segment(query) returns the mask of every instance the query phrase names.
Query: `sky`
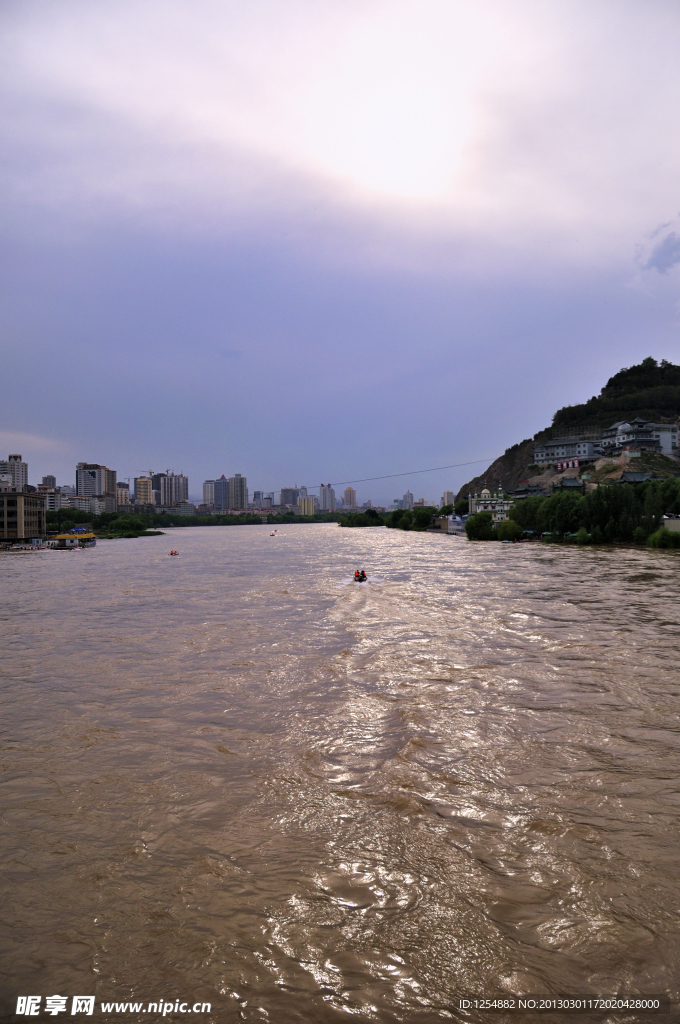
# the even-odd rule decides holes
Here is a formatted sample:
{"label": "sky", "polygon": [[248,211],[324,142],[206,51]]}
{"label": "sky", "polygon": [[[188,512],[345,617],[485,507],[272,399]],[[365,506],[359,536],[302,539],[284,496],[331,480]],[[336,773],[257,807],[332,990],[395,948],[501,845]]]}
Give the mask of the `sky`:
{"label": "sky", "polygon": [[353,480],[465,463],[474,465],[356,485],[359,502],[387,503],[407,490],[436,502],[444,489],[456,490],[511,445],[549,425],[556,408],[589,399],[619,369],[650,355],[680,363],[680,6],[673,0],[410,0],[59,0],[6,0],[0,7],[0,156],[2,399],[0,407],[0,455],[22,453],[33,484],[49,472],[72,484],[77,460],[116,468],[120,479],[169,469],[189,475],[191,496],[200,497],[203,479],[242,472],[252,490]]}

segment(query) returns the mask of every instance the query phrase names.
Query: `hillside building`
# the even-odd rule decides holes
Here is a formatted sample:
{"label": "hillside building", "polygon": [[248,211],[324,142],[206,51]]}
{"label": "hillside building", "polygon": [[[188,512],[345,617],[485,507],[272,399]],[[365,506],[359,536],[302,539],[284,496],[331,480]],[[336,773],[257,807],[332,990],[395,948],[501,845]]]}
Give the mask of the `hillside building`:
{"label": "hillside building", "polygon": [[629,421],[619,421],[603,432],[600,444],[600,449],[603,455],[618,454],[627,448],[635,450],[647,450],[671,456],[678,456],[678,426],[674,424],[657,424],[638,417]]}
{"label": "hillside building", "polygon": [[582,462],[594,461],[600,456],[599,445],[598,441],[573,438],[559,438],[554,440],[544,442],[534,448],[534,462],[538,465],[549,465],[561,461],[577,460],[576,465]]}

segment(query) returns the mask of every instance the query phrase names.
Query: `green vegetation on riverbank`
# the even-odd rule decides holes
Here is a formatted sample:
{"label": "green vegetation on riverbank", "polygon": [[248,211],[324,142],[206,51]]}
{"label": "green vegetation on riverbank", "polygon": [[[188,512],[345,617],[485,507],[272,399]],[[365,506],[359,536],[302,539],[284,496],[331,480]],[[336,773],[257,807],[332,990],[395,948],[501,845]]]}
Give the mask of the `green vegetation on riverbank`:
{"label": "green vegetation on riverbank", "polygon": [[385,518],[385,526],[404,530],[425,531],[431,526],[433,516],[438,514],[438,510],[433,507],[422,506],[411,510],[407,509],[397,509],[388,514]]}
{"label": "green vegetation on riverbank", "polygon": [[375,510],[369,507],[365,512],[353,513],[338,516],[338,521],[341,527],[381,527],[385,525],[385,519]]}
{"label": "green vegetation on riverbank", "polygon": [[[94,531],[101,537],[130,537],[159,535],[155,528],[210,526],[262,525],[264,519],[260,514],[195,516],[174,515],[169,513],[153,514],[107,513],[94,517],[90,514],[73,509],[64,509],[59,512],[47,512],[47,527],[50,531],[60,529],[65,532],[82,523],[91,524]],[[309,517],[299,516],[289,513],[281,515],[267,515],[266,522],[272,524],[294,523],[335,522],[339,518],[334,514],[324,513]]]}
{"label": "green vegetation on riverbank", "polygon": [[513,528],[504,523],[494,530],[490,513],[477,513],[466,522],[466,533],[470,540],[493,540],[512,539],[509,533],[523,532],[549,535],[549,540],[599,544],[616,542],[631,543],[646,543],[658,547],[680,547],[680,540],[676,543],[675,538],[680,536],[662,528],[662,518],[665,513],[680,514],[680,478],[668,478],[664,480],[648,481],[632,484],[613,484],[599,487],[586,495],[571,491],[559,491],[548,497],[537,496],[518,501],[511,510]]}

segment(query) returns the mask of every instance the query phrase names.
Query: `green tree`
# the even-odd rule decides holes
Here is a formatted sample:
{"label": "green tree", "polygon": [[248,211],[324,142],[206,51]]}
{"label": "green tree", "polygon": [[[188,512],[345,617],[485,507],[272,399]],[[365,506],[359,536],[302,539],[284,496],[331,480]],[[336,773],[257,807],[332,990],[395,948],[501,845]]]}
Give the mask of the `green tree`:
{"label": "green tree", "polygon": [[420,531],[427,530],[431,525],[433,515],[436,515],[438,510],[432,507],[423,506],[425,507],[418,507],[413,509],[413,524],[412,528]]}
{"label": "green tree", "polygon": [[469,540],[496,540],[496,534],[493,528],[493,521],[491,513],[487,512],[479,512],[469,517],[466,522],[465,527],[466,534]]}
{"label": "green tree", "polygon": [[576,541],[578,545],[582,546],[588,544],[590,539],[588,532],[584,526],[581,526],[577,533]]}
{"label": "green tree", "polygon": [[676,532],[672,532],[665,528],[660,528],[648,537],[647,544],[656,548],[680,548],[680,533]]}
{"label": "green tree", "polygon": [[539,514],[539,510],[546,499],[540,496],[532,496],[515,503],[512,510],[513,520],[517,522],[525,531],[532,531],[536,532],[539,528],[538,524]]}
{"label": "green tree", "polygon": [[511,520],[499,522],[496,531],[497,537],[499,541],[507,540],[512,541],[520,538],[522,533],[522,528],[518,523]]}

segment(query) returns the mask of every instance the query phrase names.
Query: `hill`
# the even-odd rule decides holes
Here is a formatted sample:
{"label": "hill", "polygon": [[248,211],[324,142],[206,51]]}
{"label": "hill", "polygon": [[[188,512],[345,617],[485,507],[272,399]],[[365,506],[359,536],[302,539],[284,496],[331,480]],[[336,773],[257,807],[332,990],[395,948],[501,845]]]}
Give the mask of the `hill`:
{"label": "hill", "polygon": [[663,359],[659,365],[653,357],[649,357],[633,367],[623,369],[609,379],[600,394],[579,405],[564,407],[557,411],[553,419],[553,428],[587,425],[606,427],[617,421],[637,416],[661,422],[675,422],[680,414],[680,367]]}
{"label": "hill", "polygon": [[458,493],[459,500],[486,487],[494,491],[500,486],[507,491],[516,488],[521,480],[531,475],[529,468],[533,462],[533,451],[535,443],[561,434],[591,431],[611,426],[615,422],[640,416],[658,422],[678,422],[680,418],[680,367],[663,359],[659,364],[653,357],[648,357],[639,364],[622,369],[609,379],[598,395],[581,404],[561,408],[554,415],[551,428],[547,428],[509,448],[481,474],[463,485]]}

